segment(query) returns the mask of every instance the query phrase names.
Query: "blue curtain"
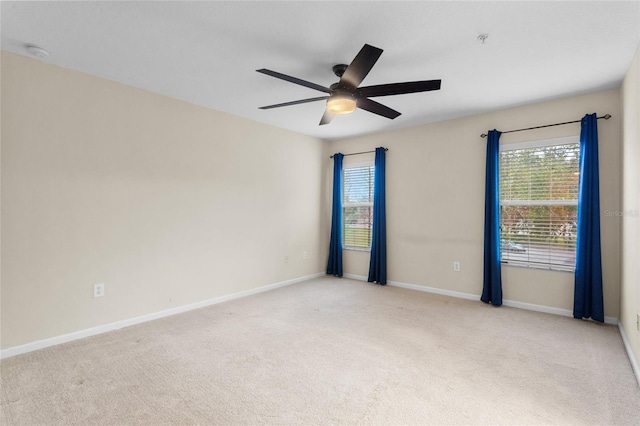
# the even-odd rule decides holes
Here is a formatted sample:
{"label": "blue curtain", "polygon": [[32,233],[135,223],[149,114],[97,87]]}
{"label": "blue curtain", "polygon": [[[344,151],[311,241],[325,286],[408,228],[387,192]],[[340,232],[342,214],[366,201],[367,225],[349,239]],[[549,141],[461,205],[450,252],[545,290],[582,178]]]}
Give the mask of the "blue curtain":
{"label": "blue curtain", "polygon": [[578,204],[577,241],[573,316],[577,318],[590,318],[604,323],[603,288],[601,257],[599,185],[598,137],[597,130],[597,117],[595,113],[585,115],[581,121],[580,148],[580,170]]}
{"label": "blue curtain", "polygon": [[329,253],[327,268],[327,274],[334,275],[339,277],[343,277],[342,248],[343,243],[342,238],[342,190],[343,168],[343,154],[337,152],[333,157],[334,161],[333,182],[333,193],[332,216],[331,231]]}
{"label": "blue curtain", "polygon": [[483,289],[481,297],[482,301],[497,306],[502,305],[502,293],[500,251],[500,216],[499,193],[499,140],[501,133],[495,129],[488,132],[486,155],[485,205],[484,240],[484,266]]}
{"label": "blue curtain", "polygon": [[368,282],[376,282],[383,285],[387,283],[386,262],[386,232],[385,191],[385,148],[379,146],[375,151],[374,186],[373,209],[373,230]]}

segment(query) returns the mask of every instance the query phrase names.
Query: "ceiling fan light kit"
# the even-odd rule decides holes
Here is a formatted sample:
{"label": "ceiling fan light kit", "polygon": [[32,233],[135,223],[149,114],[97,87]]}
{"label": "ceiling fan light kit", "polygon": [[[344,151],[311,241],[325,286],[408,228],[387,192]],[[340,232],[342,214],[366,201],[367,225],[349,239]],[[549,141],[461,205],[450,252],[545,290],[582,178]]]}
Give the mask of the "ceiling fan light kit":
{"label": "ceiling fan light kit", "polygon": [[357,107],[357,103],[355,99],[352,95],[348,94],[333,94],[327,101],[326,105],[327,111],[333,114],[347,114],[351,113],[355,111]]}
{"label": "ceiling fan light kit", "polygon": [[441,80],[430,80],[387,84],[359,87],[384,50],[365,44],[350,65],[340,64],[333,66],[333,73],[341,79],[328,88],[320,85],[267,69],[260,69],[255,71],[328,94],[328,96],[311,98],[260,107],[260,109],[269,109],[306,103],[322,100],[326,100],[326,109],[319,125],[329,124],[335,115],[348,114],[359,108],[390,119],[398,117],[401,113],[370,99],[372,97],[386,96],[439,90],[441,86]]}

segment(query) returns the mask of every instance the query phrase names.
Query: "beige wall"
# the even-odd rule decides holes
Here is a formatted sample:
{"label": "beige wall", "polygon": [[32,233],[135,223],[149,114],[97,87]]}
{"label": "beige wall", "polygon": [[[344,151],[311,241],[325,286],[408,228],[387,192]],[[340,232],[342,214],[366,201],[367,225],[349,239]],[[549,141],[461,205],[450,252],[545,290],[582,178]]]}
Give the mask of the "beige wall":
{"label": "beige wall", "polygon": [[622,139],[623,169],[622,228],[623,232],[622,243],[622,273],[621,296],[621,311],[620,320],[627,336],[635,357],[636,363],[640,365],[640,332],[637,325],[637,315],[640,315],[640,164],[640,46],[622,85],[623,125]]}
{"label": "beige wall", "polygon": [[[601,184],[601,210],[619,211],[621,205],[620,194],[620,95],[617,89],[552,101],[395,131],[332,142],[329,151],[346,153],[370,150],[378,146],[387,146],[387,198],[388,280],[480,295],[482,286],[484,186],[486,140],[478,136],[490,129],[507,130],[579,119],[587,113],[612,114],[613,119],[599,121]],[[573,309],[573,273],[510,267],[503,267],[504,299],[566,310]],[[602,222],[605,316],[617,318],[619,314],[620,282],[620,218],[603,216]],[[574,124],[503,135],[500,143],[505,144],[528,140],[553,138],[580,134],[580,124]],[[369,252],[344,251],[345,273],[366,276],[368,271]],[[326,190],[324,215],[330,215],[330,187],[332,163],[325,157]],[[453,272],[453,261],[461,261],[461,272]],[[360,162],[368,156],[346,157]]]}
{"label": "beige wall", "polygon": [[[331,205],[331,153],[369,150],[381,145],[390,148],[387,157],[389,280],[473,294],[481,293],[485,140],[478,135],[493,127],[504,130],[580,118],[586,113],[613,114],[611,121],[599,121],[602,210],[621,211],[621,92],[613,90],[400,130],[329,143],[26,58],[2,52],[2,75],[2,198],[1,349],[324,271],[326,265]],[[572,310],[573,275],[569,273],[503,267],[504,299]],[[622,89],[625,108],[625,209],[638,208],[638,120],[638,57]],[[621,217],[602,217],[606,316],[619,317]],[[627,262],[622,298],[625,329],[636,325],[632,310],[639,310],[638,262]],[[578,124],[504,135],[501,144],[579,134]],[[345,251],[345,273],[367,276],[369,253]],[[635,225],[635,240],[625,239],[625,256],[637,259],[638,225],[625,217],[625,233]],[[105,282],[106,297],[93,299],[91,285]],[[346,163],[372,160],[374,155],[345,158]],[[461,261],[462,272],[453,272],[452,261]],[[636,162],[630,165],[626,150],[633,150]],[[633,291],[636,305],[624,305]]]}
{"label": "beige wall", "polygon": [[[322,141],[5,52],[2,56],[2,263],[1,348],[10,347],[320,272],[326,260],[321,217],[322,159],[326,149]],[[105,297],[92,297],[93,283],[105,283]]]}

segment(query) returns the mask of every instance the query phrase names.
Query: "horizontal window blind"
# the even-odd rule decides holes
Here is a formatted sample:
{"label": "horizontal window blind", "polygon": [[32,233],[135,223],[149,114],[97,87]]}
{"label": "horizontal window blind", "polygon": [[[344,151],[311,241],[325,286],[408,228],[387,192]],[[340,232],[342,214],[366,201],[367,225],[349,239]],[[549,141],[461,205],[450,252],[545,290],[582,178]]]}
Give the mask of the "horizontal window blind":
{"label": "horizontal window blind", "polygon": [[374,167],[373,165],[368,166],[348,167],[344,169],[343,190],[343,243],[345,248],[352,249],[370,249],[372,233],[373,201]]}
{"label": "horizontal window blind", "polygon": [[577,209],[579,174],[579,158],[580,152],[578,143],[567,143],[560,145],[542,146],[500,151],[501,247],[501,262],[552,269],[571,270],[575,269],[575,254],[577,231]]}

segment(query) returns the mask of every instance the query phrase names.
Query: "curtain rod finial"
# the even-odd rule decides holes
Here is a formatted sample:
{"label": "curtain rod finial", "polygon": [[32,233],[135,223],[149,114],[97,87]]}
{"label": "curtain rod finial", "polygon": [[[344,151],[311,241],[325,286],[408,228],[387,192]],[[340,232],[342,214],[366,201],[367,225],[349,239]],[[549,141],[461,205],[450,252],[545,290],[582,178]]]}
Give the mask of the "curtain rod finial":
{"label": "curtain rod finial", "polygon": [[606,120],[607,120],[611,118],[612,116],[609,114],[607,114],[602,117]]}
{"label": "curtain rod finial", "polygon": [[480,135],[482,139],[483,138],[486,138],[487,136],[487,134],[484,134],[484,133]]}

